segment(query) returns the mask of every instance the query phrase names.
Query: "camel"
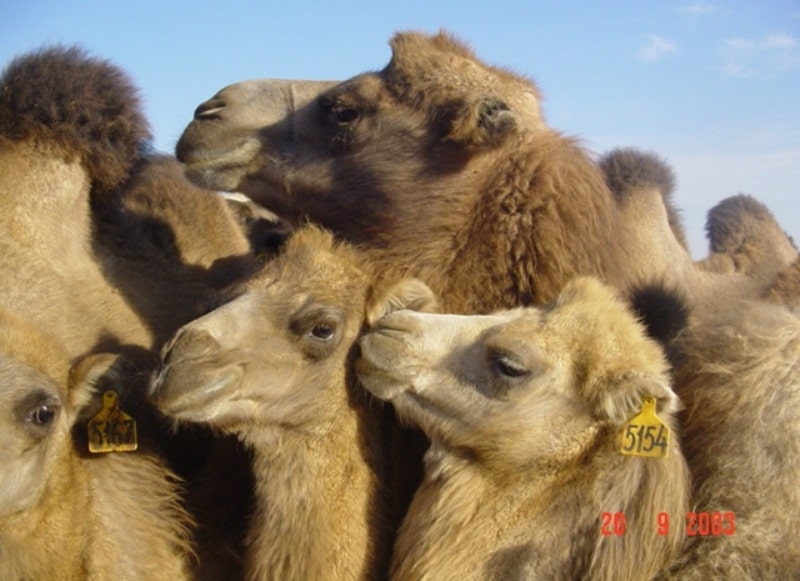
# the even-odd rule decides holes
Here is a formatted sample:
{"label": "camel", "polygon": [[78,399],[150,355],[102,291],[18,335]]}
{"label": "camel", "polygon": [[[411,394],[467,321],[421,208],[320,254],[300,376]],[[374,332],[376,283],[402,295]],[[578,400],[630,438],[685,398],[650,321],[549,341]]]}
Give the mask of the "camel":
{"label": "camel", "polygon": [[482,313],[522,305],[543,303],[553,298],[564,283],[578,274],[594,274],[621,288],[654,275],[647,259],[632,251],[631,226],[621,217],[602,171],[577,142],[548,127],[543,119],[538,88],[532,81],[480,61],[467,46],[445,33],[432,35],[410,32],[396,34],[391,41],[392,59],[382,71],[361,74],[341,83],[267,80],[248,81],[228,86],[199,106],[177,145],[175,154],[185,164],[188,178],[204,187],[241,192],[290,222],[312,221],[367,249],[379,275],[419,277],[431,287],[447,312]]}
{"label": "camel", "polygon": [[[668,336],[667,350],[673,365],[675,391],[687,407],[678,417],[683,434],[683,448],[692,477],[693,507],[684,524],[689,535],[681,558],[660,577],[677,579],[728,578],[795,578],[800,572],[800,547],[797,543],[798,501],[797,484],[800,479],[800,449],[796,447],[799,403],[797,296],[797,250],[768,210],[749,196],[733,196],[710,210],[707,226],[712,249],[708,259],[696,262],[674,250],[680,245],[669,226],[664,201],[656,188],[642,188],[621,202],[622,211],[642,224],[639,247],[655,260],[671,261],[673,268],[660,282],[638,292],[637,299],[645,310],[674,300],[671,292],[664,295],[664,286],[679,289],[689,306],[688,313],[676,314],[676,309],[667,308],[659,324]],[[674,334],[675,319],[687,318],[687,325]]]}
{"label": "camel", "polygon": [[[189,579],[188,566],[191,554],[187,535],[192,522],[180,506],[178,484],[153,445],[147,441],[146,415],[136,403],[144,392],[131,386],[133,376],[117,354],[94,354],[82,359],[70,370],[69,357],[57,340],[46,336],[12,313],[0,310],[0,371],[4,386],[0,393],[0,465],[0,579]],[[137,451],[88,454],[86,423],[100,411],[99,403],[106,389],[117,393],[124,409],[141,425]]]}
{"label": "camel", "polygon": [[681,364],[676,367],[676,390],[687,407],[681,415],[684,450],[693,475],[693,507],[687,519],[687,544],[681,557],[663,579],[697,580],[713,578],[738,579],[792,579],[800,577],[800,396],[800,318],[784,306],[751,299],[722,305],[700,325],[691,325],[678,336],[673,347]]}
{"label": "camel", "polygon": [[[671,388],[669,370],[662,350],[616,293],[593,278],[579,277],[567,284],[557,299],[544,307],[518,308],[481,316],[425,314],[403,309],[378,319],[360,342],[361,356],[355,365],[360,380],[371,393],[392,403],[402,419],[420,427],[433,442],[425,456],[425,476],[399,531],[392,558],[391,579],[503,579],[514,578],[649,579],[676,555],[683,539],[683,527],[679,523],[688,508],[688,473],[675,430],[679,400]],[[668,439],[657,436],[641,449],[660,447],[659,458],[622,455],[621,448],[635,449],[636,429],[627,428],[649,401],[672,436]],[[615,515],[617,531],[605,515]]]}
{"label": "camel", "polygon": [[151,385],[151,397],[161,412],[181,423],[203,423],[227,434],[234,434],[252,450],[256,503],[246,541],[245,572],[249,579],[377,579],[384,571],[393,534],[388,465],[384,443],[390,426],[385,412],[356,384],[351,369],[355,343],[365,320],[368,296],[400,306],[427,301],[427,294],[415,294],[420,283],[406,280],[383,290],[371,287],[359,254],[324,231],[310,226],[293,233],[281,254],[233,295],[237,297],[180,329],[163,351],[163,365]]}
{"label": "camel", "polygon": [[610,158],[617,184],[614,190],[619,211],[626,222],[639,225],[630,231],[632,262],[650,260],[651,274],[643,274],[639,282],[626,289],[632,293],[652,282],[658,287],[665,285],[682,294],[695,320],[712,314],[720,305],[744,299],[764,299],[777,284],[776,294],[791,295],[791,266],[798,258],[797,248],[766,207],[750,196],[739,195],[726,198],[709,211],[706,227],[710,244],[708,257],[698,261],[693,260],[675,223],[674,213],[659,177],[663,172],[649,157],[644,164],[641,158],[626,150],[624,155]]}
{"label": "camel", "polygon": [[222,286],[247,274],[254,259],[246,238],[222,199],[188,183],[177,161],[146,153],[149,128],[141,110],[136,90],[123,71],[108,62],[93,58],[77,47],[53,47],[22,55],[9,63],[0,79],[0,206],[2,265],[6,275],[0,285],[3,304],[56,336],[74,357],[123,345],[156,350],[177,328],[203,311],[202,305]]}

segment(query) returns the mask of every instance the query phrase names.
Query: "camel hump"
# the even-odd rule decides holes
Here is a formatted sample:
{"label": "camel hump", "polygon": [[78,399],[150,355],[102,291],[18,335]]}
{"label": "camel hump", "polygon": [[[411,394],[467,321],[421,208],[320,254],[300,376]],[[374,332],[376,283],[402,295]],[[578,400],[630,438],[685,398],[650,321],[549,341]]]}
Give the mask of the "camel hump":
{"label": "camel hump", "polygon": [[125,178],[151,135],[149,125],[142,111],[137,89],[123,70],[107,61],[91,57],[79,46],[52,46],[19,56],[11,61],[0,78],[0,134],[13,141],[29,140],[56,145],[68,159],[78,158],[83,163],[96,187],[112,189]]}

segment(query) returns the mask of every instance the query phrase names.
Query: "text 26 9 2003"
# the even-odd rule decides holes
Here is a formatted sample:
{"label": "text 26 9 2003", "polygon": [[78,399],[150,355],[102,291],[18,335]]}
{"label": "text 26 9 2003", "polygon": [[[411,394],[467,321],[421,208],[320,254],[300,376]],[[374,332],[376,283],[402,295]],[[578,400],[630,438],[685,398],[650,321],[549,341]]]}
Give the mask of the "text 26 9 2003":
{"label": "text 26 9 2003", "polygon": [[[723,535],[730,536],[736,533],[736,521],[734,512],[690,512],[685,514],[685,522],[680,524],[685,527],[686,536],[719,536]],[[627,524],[624,512],[603,512],[601,516],[601,535],[606,536],[619,536],[624,535],[627,529]],[[669,513],[662,512],[657,515],[656,522],[652,525],[656,527],[659,535],[667,535],[672,525]]]}

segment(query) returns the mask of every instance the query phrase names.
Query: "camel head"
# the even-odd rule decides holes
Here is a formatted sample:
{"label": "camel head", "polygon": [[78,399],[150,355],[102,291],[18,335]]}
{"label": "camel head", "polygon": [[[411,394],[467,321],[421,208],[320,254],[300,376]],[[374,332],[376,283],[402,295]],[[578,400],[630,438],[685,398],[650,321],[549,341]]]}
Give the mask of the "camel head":
{"label": "camel head", "polygon": [[[151,395],[160,410],[178,421],[206,423],[225,432],[233,433],[245,438],[254,430],[281,427],[302,430],[324,430],[341,408],[340,402],[351,396],[342,386],[352,385],[348,364],[354,352],[353,346],[363,326],[370,283],[360,265],[358,253],[346,245],[335,242],[329,233],[314,227],[307,227],[293,234],[282,253],[241,289],[235,298],[182,328],[164,348],[162,365],[151,387]],[[413,290],[418,286],[414,283],[405,283]]]}
{"label": "camel head", "polygon": [[72,429],[94,398],[97,383],[117,356],[104,354],[86,356],[70,371],[67,355],[55,341],[40,333],[12,314],[0,310],[0,374],[4,387],[0,394],[0,463],[4,467],[0,474],[0,517],[28,509],[36,504],[61,466],[64,456],[73,453]]}
{"label": "camel head", "polygon": [[241,192],[292,222],[304,217],[357,241],[366,240],[372,228],[377,231],[392,225],[391,199],[420,204],[431,188],[420,185],[427,180],[436,181],[438,189],[456,187],[452,181],[475,175],[464,167],[467,163],[487,164],[487,155],[525,133],[543,128],[537,88],[528,80],[480,62],[469,48],[446,34],[398,33],[391,41],[392,59],[383,70],[358,75],[343,82],[256,80],[229,85],[196,109],[195,116],[177,145],[177,157],[186,164],[188,177],[207,188]]}
{"label": "camel head", "polygon": [[568,284],[556,301],[542,308],[515,309],[484,316],[435,315],[402,310],[380,318],[360,342],[361,356],[356,365],[361,384],[378,397],[392,402],[399,414],[426,432],[433,442],[432,450],[463,451],[471,457],[508,468],[545,462],[573,462],[591,443],[602,426],[620,427],[640,410],[645,397],[655,397],[659,412],[670,416],[679,403],[669,384],[668,369],[661,347],[645,335],[644,327],[610,289],[591,278],[579,278]]}

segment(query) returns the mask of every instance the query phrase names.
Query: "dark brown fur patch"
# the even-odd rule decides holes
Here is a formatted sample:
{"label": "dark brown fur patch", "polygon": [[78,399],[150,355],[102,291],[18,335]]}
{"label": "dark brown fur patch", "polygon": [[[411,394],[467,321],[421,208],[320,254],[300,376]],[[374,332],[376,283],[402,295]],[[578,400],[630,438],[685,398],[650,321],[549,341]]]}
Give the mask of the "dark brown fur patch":
{"label": "dark brown fur patch", "polygon": [[0,80],[0,134],[14,141],[32,139],[57,146],[68,159],[80,159],[89,173],[94,186],[99,192],[111,189],[125,178],[143,146],[150,137],[149,126],[141,110],[136,88],[122,70],[108,62],[90,57],[79,47],[52,47],[29,53],[11,61]]}

